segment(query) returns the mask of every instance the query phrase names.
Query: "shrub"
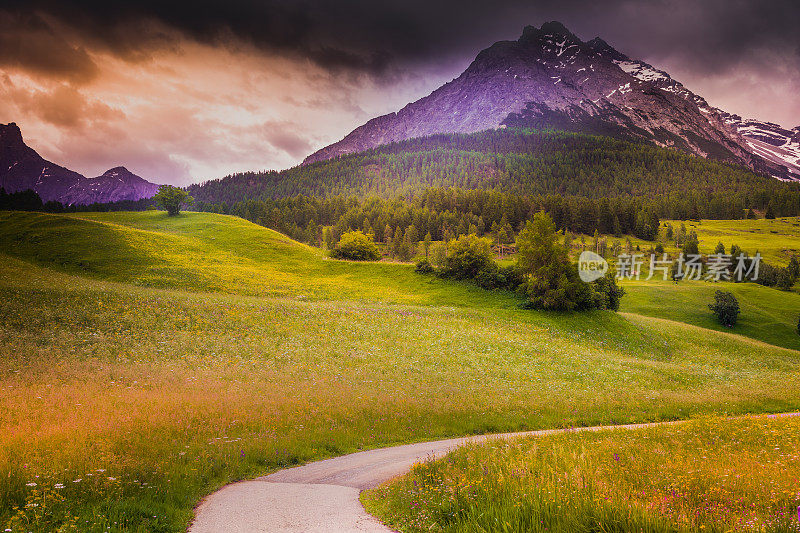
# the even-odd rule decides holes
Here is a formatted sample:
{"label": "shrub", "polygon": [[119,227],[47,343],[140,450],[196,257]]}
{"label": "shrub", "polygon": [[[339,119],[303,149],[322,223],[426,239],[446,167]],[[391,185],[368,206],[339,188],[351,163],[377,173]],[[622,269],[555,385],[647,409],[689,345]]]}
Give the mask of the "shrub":
{"label": "shrub", "polygon": [[732,327],[736,324],[738,316],[740,312],[738,301],[732,293],[724,291],[718,290],[714,294],[715,300],[713,304],[709,304],[709,308],[716,314],[720,323],[728,327]]}
{"label": "shrub", "polygon": [[796,279],[792,277],[790,270],[787,268],[783,268],[779,270],[776,281],[776,285],[779,290],[786,291],[790,291],[795,283]]}
{"label": "shrub", "polygon": [[597,308],[607,310],[618,311],[620,306],[620,302],[626,291],[617,284],[616,274],[610,270],[607,274],[591,283],[596,295],[595,299]]}
{"label": "shrub", "polygon": [[336,258],[361,261],[378,260],[380,256],[379,250],[371,239],[361,231],[357,230],[344,233],[331,253],[332,257]]}
{"label": "shrub", "polygon": [[699,241],[696,232],[692,231],[688,236],[686,241],[683,247],[683,252],[686,256],[691,255],[699,255]]}
{"label": "shrub", "polygon": [[492,257],[490,240],[484,238],[480,238],[473,234],[461,236],[457,239],[453,240],[448,243],[443,274],[458,279],[475,279],[480,271],[491,269],[493,265],[496,266]]}
{"label": "shrub", "polygon": [[430,262],[427,258],[423,258],[418,261],[415,268],[415,272],[423,274],[426,274],[434,272],[434,269]]}
{"label": "shrub", "polygon": [[524,283],[524,278],[519,269],[514,266],[508,266],[500,267],[493,263],[491,267],[481,270],[477,275],[475,279],[476,283],[481,287],[488,290],[501,289],[515,290]]}
{"label": "shrub", "polygon": [[429,252],[430,257],[430,261],[435,268],[443,269],[445,268],[447,253],[447,244],[440,242],[434,242],[431,246]]}
{"label": "shrub", "polygon": [[516,265],[508,265],[510,266],[499,267],[498,272],[501,275],[505,278],[506,283],[505,287],[511,290],[515,290],[524,284],[525,280],[524,272]]}

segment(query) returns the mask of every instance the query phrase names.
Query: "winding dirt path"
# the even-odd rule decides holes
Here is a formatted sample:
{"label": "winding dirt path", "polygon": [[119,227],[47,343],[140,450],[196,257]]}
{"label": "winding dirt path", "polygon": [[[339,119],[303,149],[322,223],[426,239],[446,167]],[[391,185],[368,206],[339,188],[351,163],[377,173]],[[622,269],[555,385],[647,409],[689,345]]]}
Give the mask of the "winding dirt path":
{"label": "winding dirt path", "polygon": [[[345,533],[349,532],[372,533],[388,533],[392,531],[366,512],[358,500],[360,492],[377,486],[408,471],[412,465],[432,457],[441,457],[454,448],[469,442],[483,442],[492,439],[547,435],[566,432],[626,430],[685,423],[685,421],[590,427],[484,435],[405,445],[359,452],[279,471],[257,479],[230,484],[209,496],[197,507],[194,521],[189,529],[189,533],[241,533],[284,532]],[[765,416],[776,417],[799,416],[800,412]]]}

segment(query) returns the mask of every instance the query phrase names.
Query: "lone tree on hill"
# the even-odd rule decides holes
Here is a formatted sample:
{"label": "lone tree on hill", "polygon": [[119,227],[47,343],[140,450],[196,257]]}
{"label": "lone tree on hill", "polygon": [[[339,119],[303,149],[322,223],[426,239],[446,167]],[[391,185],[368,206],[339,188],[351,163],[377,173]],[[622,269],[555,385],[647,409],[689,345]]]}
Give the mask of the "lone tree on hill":
{"label": "lone tree on hill", "polygon": [[158,205],[167,211],[168,216],[177,216],[182,205],[189,205],[193,204],[194,200],[185,190],[169,185],[161,185],[153,198]]}

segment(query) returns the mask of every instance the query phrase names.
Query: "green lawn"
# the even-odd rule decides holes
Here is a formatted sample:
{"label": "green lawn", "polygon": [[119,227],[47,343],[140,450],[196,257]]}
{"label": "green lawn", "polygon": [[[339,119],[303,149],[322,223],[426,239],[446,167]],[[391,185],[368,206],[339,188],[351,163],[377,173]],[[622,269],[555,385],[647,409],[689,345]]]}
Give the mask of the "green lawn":
{"label": "green lawn", "polygon": [[200,498],[225,483],[301,462],[376,446],[483,432],[683,418],[715,413],[772,412],[800,409],[797,381],[800,370],[799,353],[738,335],[641,315],[604,312],[565,315],[518,310],[519,297],[414,274],[412,266],[386,263],[358,264],[325,260],[320,252],[238,218],[190,213],[171,220],[160,212],[68,215],[0,213],[0,461],[0,526],[15,531],[182,531]]}

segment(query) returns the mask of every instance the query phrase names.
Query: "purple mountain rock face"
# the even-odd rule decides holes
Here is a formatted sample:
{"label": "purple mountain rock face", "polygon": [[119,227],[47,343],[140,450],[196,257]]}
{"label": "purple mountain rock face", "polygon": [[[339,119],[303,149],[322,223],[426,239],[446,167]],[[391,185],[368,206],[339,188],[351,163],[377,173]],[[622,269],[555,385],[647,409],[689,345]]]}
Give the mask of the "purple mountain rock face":
{"label": "purple mountain rock face", "polygon": [[719,112],[728,126],[732,128],[745,138],[745,142],[750,148],[752,152],[775,164],[786,168],[786,174],[775,176],[783,179],[800,180],[800,126],[790,130],[784,128],[775,123],[760,121],[753,119],[744,119],[738,115]]}
{"label": "purple mountain rock face", "polygon": [[546,127],[648,141],[660,146],[672,147],[705,157],[742,164],[755,170],[786,179],[791,177],[785,162],[780,164],[755,150],[740,132],[725,121],[726,114],[715,108],[664,72],[644,62],[631,59],[598,37],[584,43],[559,22],[547,22],[540,29],[527,25],[518,41],[501,41],[482,51],[460,76],[397,112],[378,117],[355,129],[343,139],[312,154],[305,160],[306,164],[368,149],[391,142],[438,133],[467,133],[510,126],[538,128]]}
{"label": "purple mountain rock face", "polygon": [[84,204],[112,202],[124,200],[135,200],[152,197],[160,187],[130,172],[124,167],[116,167],[107,171],[103,175],[93,178],[86,178],[74,185],[62,198],[62,203],[69,204]]}
{"label": "purple mountain rock face", "polygon": [[0,124],[0,186],[8,192],[13,192],[32,189],[45,201],[58,201],[66,205],[100,203],[124,200],[137,200],[154,196],[159,186],[133,174],[123,167],[116,167],[95,178],[87,178],[80,174],[45,160],[24,143],[20,130],[14,122],[7,125]]}

